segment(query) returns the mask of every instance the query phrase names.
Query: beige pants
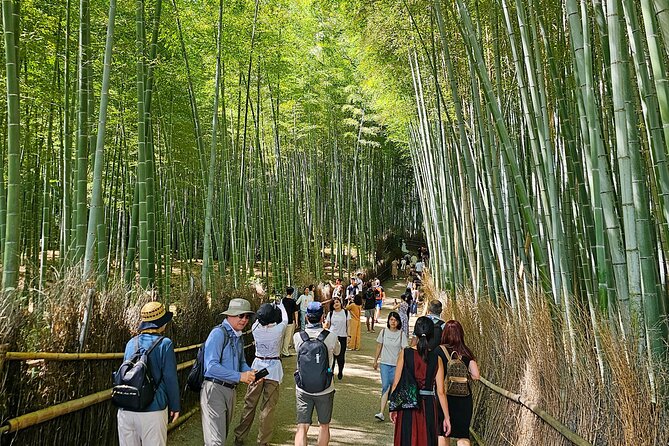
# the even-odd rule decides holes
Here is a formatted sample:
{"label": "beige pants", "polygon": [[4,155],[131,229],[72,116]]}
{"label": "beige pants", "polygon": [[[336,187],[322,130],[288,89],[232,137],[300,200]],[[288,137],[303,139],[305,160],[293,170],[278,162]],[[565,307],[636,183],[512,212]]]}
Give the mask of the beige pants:
{"label": "beige pants", "polygon": [[119,439],[120,446],[162,446],[166,445],[167,437],[167,427],[168,417],[167,408],[161,411],[143,412],[136,412],[119,409],[117,415],[117,419]]}
{"label": "beige pants", "polygon": [[227,437],[229,428],[233,415],[236,396],[236,391],[219,384],[208,381],[204,381],[200,395],[200,399],[203,433],[205,446],[224,446]]}
{"label": "beige pants", "polygon": [[282,348],[281,352],[284,356],[288,356],[290,354],[289,349],[293,342],[293,336],[295,327],[295,323],[291,324],[287,324],[284,334]]}
{"label": "beige pants", "polygon": [[269,445],[272,435],[274,414],[279,395],[279,382],[265,379],[255,386],[249,386],[245,398],[245,403],[240,422],[235,431],[235,444],[239,444],[243,443],[250,429],[253,422],[257,405],[262,398],[258,432],[258,437],[257,444],[261,446]]}

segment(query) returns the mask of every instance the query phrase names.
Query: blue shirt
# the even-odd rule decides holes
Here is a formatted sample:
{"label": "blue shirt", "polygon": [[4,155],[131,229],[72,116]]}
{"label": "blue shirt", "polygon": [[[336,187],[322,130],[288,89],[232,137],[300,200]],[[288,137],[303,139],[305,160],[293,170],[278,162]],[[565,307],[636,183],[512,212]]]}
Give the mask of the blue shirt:
{"label": "blue shirt", "polygon": [[[242,371],[243,372],[252,370],[246,362],[244,354],[243,342],[240,334],[235,331],[225,318],[222,324],[211,331],[205,343],[204,356],[204,363],[205,367],[204,374],[204,378],[213,378],[233,384],[239,383]],[[226,330],[228,334],[228,341],[221,355],[224,336],[222,330]]]}
{"label": "blue shirt", "polygon": [[[179,383],[178,385],[176,357],[171,339],[165,337],[153,350],[149,356],[149,369],[153,378],[155,383],[158,383],[154,399],[142,412],[162,411],[168,406],[170,411],[176,412],[180,412]],[[157,340],[160,335],[155,333],[144,333],[139,335],[139,348],[145,351],[149,349],[153,343]],[[126,345],[124,356],[124,360],[130,359],[137,350],[137,337],[133,337]]]}

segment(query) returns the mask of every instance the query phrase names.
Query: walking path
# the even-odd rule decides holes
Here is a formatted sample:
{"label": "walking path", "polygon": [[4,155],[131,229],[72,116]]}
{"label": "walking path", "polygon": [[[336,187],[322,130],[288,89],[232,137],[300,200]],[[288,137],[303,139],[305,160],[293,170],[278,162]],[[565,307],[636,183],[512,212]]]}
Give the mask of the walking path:
{"label": "walking path", "polygon": [[[335,376],[335,393],[330,445],[385,445],[393,443],[393,425],[386,414],[386,422],[378,422],[373,415],[379,411],[381,382],[379,372],[373,369],[373,364],[376,345],[376,338],[381,328],[386,327],[386,318],[394,303],[404,291],[406,281],[389,281],[383,284],[386,291],[386,298],[375,333],[367,333],[363,314],[362,321],[362,340],[361,351],[347,351],[343,378],[340,382]],[[295,369],[295,356],[283,360],[285,374],[275,417],[272,445],[281,446],[292,445],[294,441],[295,425],[295,387],[292,374]],[[198,412],[190,419],[168,437],[168,446],[201,446],[203,442],[200,413]],[[242,409],[246,387],[242,384],[237,393],[237,403],[232,428],[237,426]],[[258,414],[246,441],[248,446],[256,444],[258,421]],[[315,413],[314,424],[309,431],[309,444],[316,444],[318,429]],[[228,436],[227,445],[233,445],[234,434]]]}

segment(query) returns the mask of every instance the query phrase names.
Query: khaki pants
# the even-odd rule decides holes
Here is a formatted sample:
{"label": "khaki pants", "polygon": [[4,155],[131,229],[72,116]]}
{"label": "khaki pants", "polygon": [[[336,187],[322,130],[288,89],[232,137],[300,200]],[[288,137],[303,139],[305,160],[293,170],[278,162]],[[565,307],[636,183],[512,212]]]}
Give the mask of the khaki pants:
{"label": "khaki pants", "polygon": [[201,408],[203,433],[205,446],[223,446],[226,440],[229,428],[233,415],[236,396],[236,390],[208,381],[204,381],[200,395],[200,402]]}
{"label": "khaki pants", "polygon": [[293,338],[295,323],[291,324],[287,324],[284,334],[282,348],[281,352],[284,356],[288,356],[290,354],[289,349],[293,342]]}
{"label": "khaki pants", "polygon": [[235,428],[235,444],[239,444],[243,443],[250,429],[254,419],[256,407],[262,396],[257,445],[263,446],[268,445],[272,437],[274,413],[279,397],[279,382],[266,379],[256,385],[249,386],[245,398],[245,404],[239,425]]}
{"label": "khaki pants", "polygon": [[167,425],[168,419],[167,408],[161,411],[143,412],[136,412],[119,409],[117,415],[117,419],[119,439],[120,446],[162,446],[166,445],[167,437]]}

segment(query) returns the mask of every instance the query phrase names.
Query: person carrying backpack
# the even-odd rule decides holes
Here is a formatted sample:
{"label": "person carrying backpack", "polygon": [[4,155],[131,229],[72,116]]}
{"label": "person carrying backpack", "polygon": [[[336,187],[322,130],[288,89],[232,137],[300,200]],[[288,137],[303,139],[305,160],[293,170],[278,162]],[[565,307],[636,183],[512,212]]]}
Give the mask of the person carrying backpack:
{"label": "person carrying backpack", "polygon": [[[427,316],[434,322],[434,335],[431,340],[429,347],[430,351],[435,351],[441,342],[442,334],[445,323],[440,317],[443,310],[442,302],[436,299],[429,302],[428,307],[428,312]],[[441,357],[445,365],[446,363],[446,357]]]}
{"label": "person carrying backpack", "polygon": [[[167,437],[168,412],[173,423],[180,414],[180,400],[177,376],[176,358],[172,341],[163,335],[167,324],[173,317],[173,313],[166,310],[163,304],[158,302],[150,302],[141,307],[141,322],[138,328],[139,334],[127,342],[124,355],[124,363],[115,375],[112,400],[119,408],[117,415],[119,442],[120,446],[158,445],[166,445]],[[143,405],[147,398],[143,396],[147,390],[152,397],[147,405]],[[149,358],[145,368],[142,362],[142,357]],[[140,391],[135,394],[134,389]]]}
{"label": "person carrying backpack", "polygon": [[444,362],[445,372],[445,388],[452,429],[450,433],[440,433],[439,446],[450,445],[449,438],[457,438],[457,446],[470,446],[469,432],[473,411],[473,399],[469,380],[480,380],[480,373],[474,354],[465,344],[463,327],[458,321],[450,320],[445,323],[441,340],[442,345],[439,349],[448,359]]}
{"label": "person carrying backpack", "polygon": [[371,284],[371,282],[367,282],[365,289],[363,293],[364,304],[363,308],[365,312],[367,332],[370,333],[374,333],[375,321],[375,317],[376,299],[374,290]]}
{"label": "person carrying backpack", "polygon": [[305,331],[294,334],[294,342],[297,353],[297,369],[295,373],[296,393],[297,429],[295,439],[295,446],[306,446],[308,429],[312,423],[312,416],[315,408],[320,426],[318,440],[318,446],[324,446],[329,444],[330,434],[329,426],[332,416],[334,397],[333,369],[334,357],[340,353],[340,345],[336,335],[323,328],[323,309],[320,302],[313,302],[307,307],[306,318],[307,325]]}
{"label": "person carrying backpack", "polygon": [[200,400],[203,434],[205,446],[224,446],[228,434],[236,402],[236,387],[240,382],[250,384],[254,382],[256,370],[252,369],[246,362],[242,337],[244,329],[254,314],[249,301],[239,298],[230,299],[228,309],[221,314],[226,316],[222,323],[211,331],[204,345],[204,380],[200,394]]}

